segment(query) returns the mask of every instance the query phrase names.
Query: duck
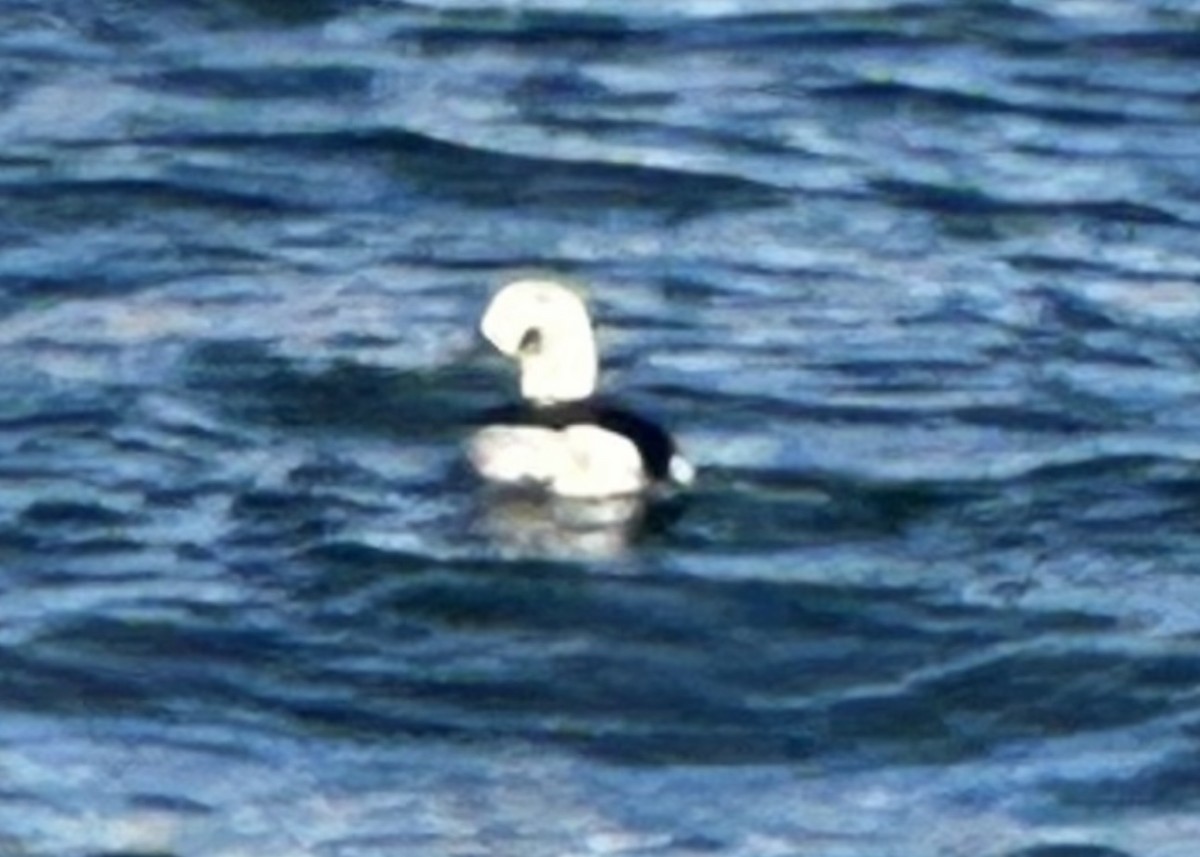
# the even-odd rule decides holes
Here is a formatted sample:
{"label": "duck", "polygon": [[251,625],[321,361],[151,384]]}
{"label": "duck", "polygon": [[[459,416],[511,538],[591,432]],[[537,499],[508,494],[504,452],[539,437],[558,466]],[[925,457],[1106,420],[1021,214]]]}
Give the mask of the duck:
{"label": "duck", "polygon": [[584,299],[570,286],[551,279],[520,279],[501,288],[490,300],[479,325],[480,333],[498,352],[517,363],[521,401],[491,411],[467,444],[467,456],[475,472],[486,482],[506,486],[533,486],[555,497],[587,500],[678,492],[695,482],[696,471],[680,451],[671,434],[656,422],[597,395],[600,365],[591,315]]}

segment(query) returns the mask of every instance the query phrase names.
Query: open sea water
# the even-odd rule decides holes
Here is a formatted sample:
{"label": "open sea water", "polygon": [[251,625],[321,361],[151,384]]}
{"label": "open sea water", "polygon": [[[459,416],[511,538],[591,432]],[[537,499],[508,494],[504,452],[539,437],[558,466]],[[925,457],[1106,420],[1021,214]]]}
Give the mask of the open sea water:
{"label": "open sea water", "polygon": [[[588,857],[1196,857],[1200,852],[1200,6],[1193,0],[56,0],[0,0],[0,854],[4,857]],[[586,282],[599,322],[607,387],[674,428],[701,478],[681,510],[642,533],[557,527],[543,509],[491,505],[463,468],[460,444],[476,415],[513,397],[512,373],[477,354],[475,325],[491,291],[531,270]]]}

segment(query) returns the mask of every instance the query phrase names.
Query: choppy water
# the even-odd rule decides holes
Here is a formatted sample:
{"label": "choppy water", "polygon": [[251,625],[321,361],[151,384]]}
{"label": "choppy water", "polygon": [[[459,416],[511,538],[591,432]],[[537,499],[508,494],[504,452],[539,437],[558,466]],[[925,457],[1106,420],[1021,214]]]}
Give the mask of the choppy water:
{"label": "choppy water", "polygon": [[[1200,837],[1200,10],[1189,0],[1058,0],[1046,3],[771,0],[464,2],[1,0],[0,46],[0,855],[779,855],[841,857],[1195,857]],[[608,533],[568,543],[527,511],[487,507],[462,469],[458,444],[472,416],[512,391],[503,369],[472,355],[474,323],[491,289],[523,270],[559,271],[590,283],[608,359],[605,383],[674,426],[703,478],[681,517],[620,552]]]}

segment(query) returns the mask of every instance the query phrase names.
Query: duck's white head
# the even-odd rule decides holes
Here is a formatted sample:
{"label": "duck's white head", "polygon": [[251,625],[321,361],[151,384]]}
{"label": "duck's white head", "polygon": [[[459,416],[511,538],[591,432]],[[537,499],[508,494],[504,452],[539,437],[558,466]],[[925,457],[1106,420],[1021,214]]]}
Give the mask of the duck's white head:
{"label": "duck's white head", "polygon": [[584,301],[568,287],[554,281],[527,279],[510,283],[494,296],[481,321],[481,332],[500,352],[519,361],[521,393],[529,401],[543,405],[587,399],[595,391],[598,374],[598,358],[590,317]]}

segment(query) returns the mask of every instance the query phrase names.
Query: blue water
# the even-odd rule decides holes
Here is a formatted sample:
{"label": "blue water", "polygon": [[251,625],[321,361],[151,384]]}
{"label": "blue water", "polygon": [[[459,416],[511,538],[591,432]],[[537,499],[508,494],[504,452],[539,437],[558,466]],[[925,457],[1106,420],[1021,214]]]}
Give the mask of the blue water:
{"label": "blue water", "polygon": [[[1196,857],[1200,832],[1200,9],[1190,0],[1003,2],[529,0],[525,1],[0,0],[0,855],[407,856]],[[701,477],[685,506],[643,533],[558,527],[543,507],[493,504],[464,471],[460,443],[475,415],[513,395],[512,375],[478,353],[474,325],[494,288],[530,270],[584,281],[599,319],[606,387],[671,424]]]}

